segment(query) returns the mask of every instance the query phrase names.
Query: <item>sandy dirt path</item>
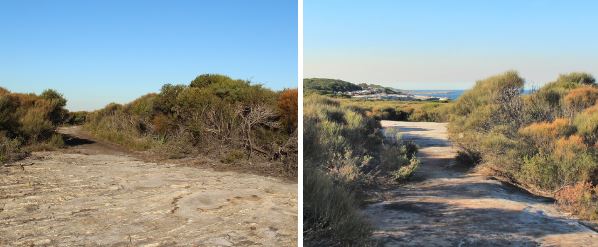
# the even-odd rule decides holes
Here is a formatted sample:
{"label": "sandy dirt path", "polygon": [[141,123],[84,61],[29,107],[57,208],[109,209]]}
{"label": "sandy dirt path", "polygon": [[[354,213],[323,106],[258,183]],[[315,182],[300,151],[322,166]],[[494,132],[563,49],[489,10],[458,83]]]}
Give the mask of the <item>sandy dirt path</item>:
{"label": "sandy dirt path", "polygon": [[533,196],[518,189],[478,174],[469,173],[454,166],[453,160],[457,151],[448,140],[445,123],[381,121],[384,128],[398,128],[403,134],[403,138],[417,143],[421,148],[418,155],[422,161],[422,165],[414,176],[414,181],[391,191],[384,201],[370,205],[364,211],[377,229],[373,235],[384,246],[598,246],[598,234],[556,210],[553,203],[550,199]]}
{"label": "sandy dirt path", "polygon": [[[85,137],[72,139],[68,142],[74,146],[61,151],[35,153],[28,159],[18,162],[21,166],[0,167],[0,246],[217,246],[297,246],[297,184],[269,177],[168,164],[160,164],[145,162],[131,156],[110,145],[91,141]],[[78,128],[65,128],[62,132],[80,137]]]}

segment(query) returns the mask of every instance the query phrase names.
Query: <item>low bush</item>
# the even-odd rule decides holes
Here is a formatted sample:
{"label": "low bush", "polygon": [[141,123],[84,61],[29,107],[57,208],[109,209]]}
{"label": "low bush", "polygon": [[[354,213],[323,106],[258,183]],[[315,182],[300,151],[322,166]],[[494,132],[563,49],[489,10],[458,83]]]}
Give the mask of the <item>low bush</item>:
{"label": "low bush", "polygon": [[594,220],[598,220],[598,186],[594,186],[588,182],[580,182],[576,184],[564,187],[556,193],[557,204],[560,209],[567,211],[580,216],[586,219]]}
{"label": "low bush", "polygon": [[12,139],[0,134],[0,162],[6,162],[20,159],[26,156],[27,154],[22,148],[21,142],[17,139]]}
{"label": "low bush", "polygon": [[595,105],[598,100],[598,87],[587,85],[589,86],[583,86],[572,90],[564,96],[563,100],[564,106],[569,113],[569,116],[572,116],[577,113],[591,106]]}
{"label": "low bush", "polygon": [[587,144],[592,145],[598,144],[598,104],[594,105],[594,106],[587,109],[575,117],[573,121],[573,124],[577,130],[577,133],[583,137]]}
{"label": "low bush", "polygon": [[465,150],[459,150],[455,158],[455,162],[459,165],[467,167],[473,167],[481,163],[482,159],[481,155],[479,153],[475,152],[469,152]]}
{"label": "low bush", "polygon": [[394,179],[401,182],[406,180],[413,175],[413,174],[420,164],[419,160],[413,157],[410,161],[409,165],[403,166],[401,167],[397,170],[392,173],[392,175]]}
{"label": "low bush", "polygon": [[226,164],[232,164],[239,161],[244,159],[246,156],[245,152],[241,150],[230,150],[223,158],[221,161]]}
{"label": "low bush", "polygon": [[312,165],[307,165],[304,170],[303,191],[304,197],[303,210],[304,214],[303,227],[304,237],[303,242],[305,246],[363,246],[370,244],[369,237],[372,231],[372,228],[369,223],[359,211],[354,200],[354,196],[341,184],[336,183],[328,176],[318,169],[314,169]]}

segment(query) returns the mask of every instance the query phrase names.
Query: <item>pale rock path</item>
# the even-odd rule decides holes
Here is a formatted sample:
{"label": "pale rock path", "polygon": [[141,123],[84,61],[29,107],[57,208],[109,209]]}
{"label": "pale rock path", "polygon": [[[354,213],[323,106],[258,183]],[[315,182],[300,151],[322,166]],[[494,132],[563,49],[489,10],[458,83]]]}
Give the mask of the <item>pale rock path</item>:
{"label": "pale rock path", "polygon": [[[171,164],[158,164],[145,162],[117,151],[108,145],[78,139],[73,142],[80,145],[60,151],[35,153],[28,159],[20,162],[23,166],[0,167],[0,246],[236,246],[297,246],[297,184],[283,181],[279,179],[232,172],[223,172]],[[77,129],[62,129],[65,133],[78,133]]]}
{"label": "pale rock path", "polygon": [[367,216],[376,228],[374,236],[383,246],[598,246],[598,234],[567,216],[557,211],[550,199],[537,197],[479,174],[471,173],[455,167],[453,159],[457,151],[448,140],[446,123],[381,121],[384,128],[398,128],[403,134],[404,139],[413,141],[421,147],[418,155],[422,161],[422,165],[414,175],[414,181],[391,191],[384,201],[370,205],[364,210]]}

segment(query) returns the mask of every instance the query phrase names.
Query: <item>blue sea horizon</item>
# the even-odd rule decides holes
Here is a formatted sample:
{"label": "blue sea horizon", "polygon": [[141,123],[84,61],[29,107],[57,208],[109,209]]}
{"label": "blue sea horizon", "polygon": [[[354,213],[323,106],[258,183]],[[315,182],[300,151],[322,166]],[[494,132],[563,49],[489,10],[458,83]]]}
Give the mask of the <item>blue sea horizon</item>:
{"label": "blue sea horizon", "polygon": [[[466,90],[403,90],[404,92],[415,95],[431,96],[436,97],[442,97],[447,98],[450,100],[455,100],[461,96]],[[529,94],[533,90],[525,89],[523,93],[524,94]]]}

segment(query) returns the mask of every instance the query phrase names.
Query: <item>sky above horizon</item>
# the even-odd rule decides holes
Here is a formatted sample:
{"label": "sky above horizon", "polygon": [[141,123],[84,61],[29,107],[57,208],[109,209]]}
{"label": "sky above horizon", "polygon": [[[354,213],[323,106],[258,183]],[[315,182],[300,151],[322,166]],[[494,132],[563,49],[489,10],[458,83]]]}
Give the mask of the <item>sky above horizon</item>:
{"label": "sky above horizon", "polygon": [[466,89],[474,85],[475,81],[510,70],[517,70],[527,83],[526,87],[538,87],[557,78],[559,74],[577,71],[588,72],[598,77],[598,16],[596,12],[598,1],[544,1],[540,0],[520,1],[513,0],[495,1],[476,1],[472,0],[444,1],[437,0],[405,1],[380,0],[376,1],[304,0],[304,76],[340,79],[357,83],[368,82],[404,89]]}
{"label": "sky above horizon", "polygon": [[260,0],[254,1],[235,0],[217,1],[115,1],[33,1],[0,1],[0,86],[14,92],[40,93],[47,88],[53,88],[64,94],[68,101],[67,106],[68,110],[93,110],[101,108],[110,102],[125,103],[149,92],[158,92],[162,85],[167,83],[187,84],[199,74],[210,73],[225,74],[237,79],[247,79],[275,90],[297,87],[297,33],[298,20],[297,1]]}

